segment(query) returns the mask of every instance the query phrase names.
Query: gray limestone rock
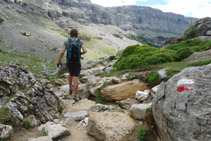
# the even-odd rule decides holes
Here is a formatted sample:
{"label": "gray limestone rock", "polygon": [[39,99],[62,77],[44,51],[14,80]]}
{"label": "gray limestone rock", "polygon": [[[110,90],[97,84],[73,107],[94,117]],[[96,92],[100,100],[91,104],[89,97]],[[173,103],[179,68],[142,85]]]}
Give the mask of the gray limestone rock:
{"label": "gray limestone rock", "polygon": [[209,30],[208,32],[207,30],[206,36],[211,36],[211,30]]}
{"label": "gray limestone rock", "polygon": [[0,140],[6,138],[10,137],[11,136],[13,132],[13,128],[11,126],[0,124]]}
{"label": "gray limestone rock", "polygon": [[135,104],[139,104],[140,102],[134,98],[132,99],[127,99],[120,101],[115,102],[121,107],[121,108],[129,110],[132,105]]}
{"label": "gray limestone rock", "polygon": [[157,71],[161,79],[165,78],[166,76],[167,78],[166,71],[168,69],[165,68]]}
{"label": "gray limestone rock", "polygon": [[80,111],[78,112],[68,112],[65,114],[64,115],[65,118],[72,117],[74,120],[79,121],[84,119],[84,117],[85,119],[87,115],[88,117],[88,112],[86,111]]}
{"label": "gray limestone rock", "polygon": [[[7,105],[5,106],[9,108],[9,111],[13,118],[19,121],[22,121],[24,117],[27,117],[31,115],[28,113],[34,113],[40,118],[41,122],[45,122],[49,120],[52,120],[58,116],[56,116],[57,112],[57,108],[60,104],[60,102],[57,96],[48,87],[43,85],[37,81],[35,81],[35,79],[33,75],[28,71],[16,65],[8,65],[10,66],[0,67],[0,82],[1,86],[0,87],[4,89],[0,90],[7,95],[0,99],[7,99],[7,101],[1,100],[0,106],[1,105]],[[13,98],[10,99],[6,98],[9,96]],[[33,121],[37,120],[33,118]],[[35,125],[37,124],[36,122]]]}
{"label": "gray limestone rock", "polygon": [[211,101],[211,64],[206,66],[198,67],[193,67],[187,68],[182,71],[170,79],[166,83],[162,83],[157,91],[153,100],[153,104],[152,108],[153,110],[153,114],[157,127],[159,136],[162,141],[177,140],[183,141],[204,140],[211,140],[211,133],[210,135],[211,127],[211,109],[210,105]]}
{"label": "gray limestone rock", "polygon": [[147,109],[151,108],[152,104],[153,103],[150,103],[146,104],[133,104],[129,110],[131,111],[132,115],[133,118],[138,119],[144,119],[144,117],[145,117],[147,113],[146,112]]}

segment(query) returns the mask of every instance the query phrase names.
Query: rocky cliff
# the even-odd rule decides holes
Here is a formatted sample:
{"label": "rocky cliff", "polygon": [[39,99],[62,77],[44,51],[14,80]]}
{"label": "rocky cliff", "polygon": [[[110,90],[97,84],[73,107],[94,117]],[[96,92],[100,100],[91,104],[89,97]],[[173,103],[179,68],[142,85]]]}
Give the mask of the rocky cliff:
{"label": "rocky cliff", "polygon": [[207,17],[208,18],[204,18],[199,20],[195,22],[194,23],[194,24],[187,29],[182,36],[176,38],[172,38],[168,39],[165,43],[166,45],[180,42],[180,41],[188,39],[192,39],[195,38],[193,39],[207,40],[211,40],[211,18]]}
{"label": "rocky cliff", "polygon": [[[196,18],[188,18],[181,15],[170,13],[165,13],[159,10],[148,7],[138,6],[127,6],[107,8],[93,4],[88,1],[81,1],[83,2],[77,1],[64,0],[60,1],[53,1],[58,4],[63,6],[63,10],[60,16],[56,15],[51,18],[57,18],[61,16],[69,17],[76,21],[81,22],[85,24],[92,23],[98,24],[113,25],[117,26],[126,31],[132,31],[136,34],[132,34],[131,38],[134,38],[140,41],[153,44],[154,43],[160,45],[163,43],[160,43],[170,37],[174,37],[183,34],[185,30],[197,20]],[[66,7],[70,7],[73,9],[70,11],[65,11]]]}

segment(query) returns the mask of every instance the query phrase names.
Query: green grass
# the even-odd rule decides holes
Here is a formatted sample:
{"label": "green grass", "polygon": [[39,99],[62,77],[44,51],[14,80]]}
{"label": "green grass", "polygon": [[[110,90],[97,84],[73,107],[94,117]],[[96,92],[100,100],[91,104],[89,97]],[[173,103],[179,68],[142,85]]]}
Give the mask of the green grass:
{"label": "green grass", "polygon": [[53,84],[54,84],[56,79],[63,78],[65,78],[64,74],[60,75],[54,74],[53,75],[49,75],[44,78],[47,79]]}
{"label": "green grass", "polygon": [[61,113],[62,113],[62,112],[64,109],[65,108],[61,105],[60,104],[57,108],[58,112]]}
{"label": "green grass", "polygon": [[25,118],[24,118],[22,122],[22,127],[27,130],[30,130],[28,129],[32,128],[32,126],[29,120]]}
{"label": "green grass", "polygon": [[141,140],[142,141],[146,141],[147,138],[150,134],[150,130],[146,127],[141,125],[138,130],[138,133],[137,138]]}
{"label": "green grass", "polygon": [[188,64],[188,66],[201,66],[206,65],[211,63],[211,60],[208,60],[204,61],[199,61]]}
{"label": "green grass", "polygon": [[10,124],[12,121],[12,117],[10,113],[9,112],[9,108],[7,107],[1,107],[0,110],[0,123],[5,124]]}
{"label": "green grass", "polygon": [[4,46],[0,44],[0,66],[4,66],[10,64],[15,64],[13,63],[20,64],[20,66],[24,67],[28,70],[35,74],[41,74],[43,70],[44,71],[45,71],[44,68],[42,64],[46,65],[47,69],[52,71],[56,69],[56,64],[55,66],[54,62],[49,63],[47,60],[48,59],[43,59],[39,57],[38,57],[32,53],[20,52],[19,51],[9,52],[9,48],[10,50],[11,48],[4,47]]}
{"label": "green grass", "polygon": [[43,127],[42,131],[38,134],[38,137],[44,136],[48,136],[48,134]]}

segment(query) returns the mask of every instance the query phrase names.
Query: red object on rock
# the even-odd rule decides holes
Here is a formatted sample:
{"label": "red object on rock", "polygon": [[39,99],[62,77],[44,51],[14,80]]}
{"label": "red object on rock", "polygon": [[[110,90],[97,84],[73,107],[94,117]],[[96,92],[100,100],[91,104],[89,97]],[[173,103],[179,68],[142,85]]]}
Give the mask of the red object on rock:
{"label": "red object on rock", "polygon": [[179,92],[182,92],[186,90],[191,90],[189,91],[195,90],[193,88],[189,88],[186,86],[181,86],[177,88],[178,93]]}

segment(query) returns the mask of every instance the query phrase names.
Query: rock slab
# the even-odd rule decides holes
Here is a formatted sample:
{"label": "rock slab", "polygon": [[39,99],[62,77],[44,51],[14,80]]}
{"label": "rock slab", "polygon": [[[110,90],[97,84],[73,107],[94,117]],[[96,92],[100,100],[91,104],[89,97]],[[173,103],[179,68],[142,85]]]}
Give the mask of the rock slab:
{"label": "rock slab", "polygon": [[198,67],[193,67],[187,68],[182,71],[170,79],[166,83],[162,83],[157,92],[153,101],[153,107],[152,105],[153,114],[157,127],[160,138],[162,141],[177,140],[185,141],[202,140],[211,140],[211,133],[210,135],[211,127],[211,92],[211,64],[206,66]]}
{"label": "rock slab", "polygon": [[133,134],[135,133],[136,125],[134,121],[131,117],[126,114],[118,112],[102,112],[96,113],[98,112],[92,112],[94,113],[90,113],[88,124],[88,134],[92,135],[93,136],[98,140],[105,141],[136,141],[137,139],[137,137]]}
{"label": "rock slab", "polygon": [[127,82],[120,84],[109,86],[103,89],[101,92],[102,97],[106,100],[123,100],[129,98],[135,98],[136,91],[143,91],[149,89],[145,83],[139,82],[129,81],[131,82]]}
{"label": "rock slab", "polygon": [[77,121],[82,120],[87,116],[88,116],[88,112],[86,111],[80,111],[78,112],[68,112],[65,114],[64,115],[65,118],[72,117],[73,119]]}

